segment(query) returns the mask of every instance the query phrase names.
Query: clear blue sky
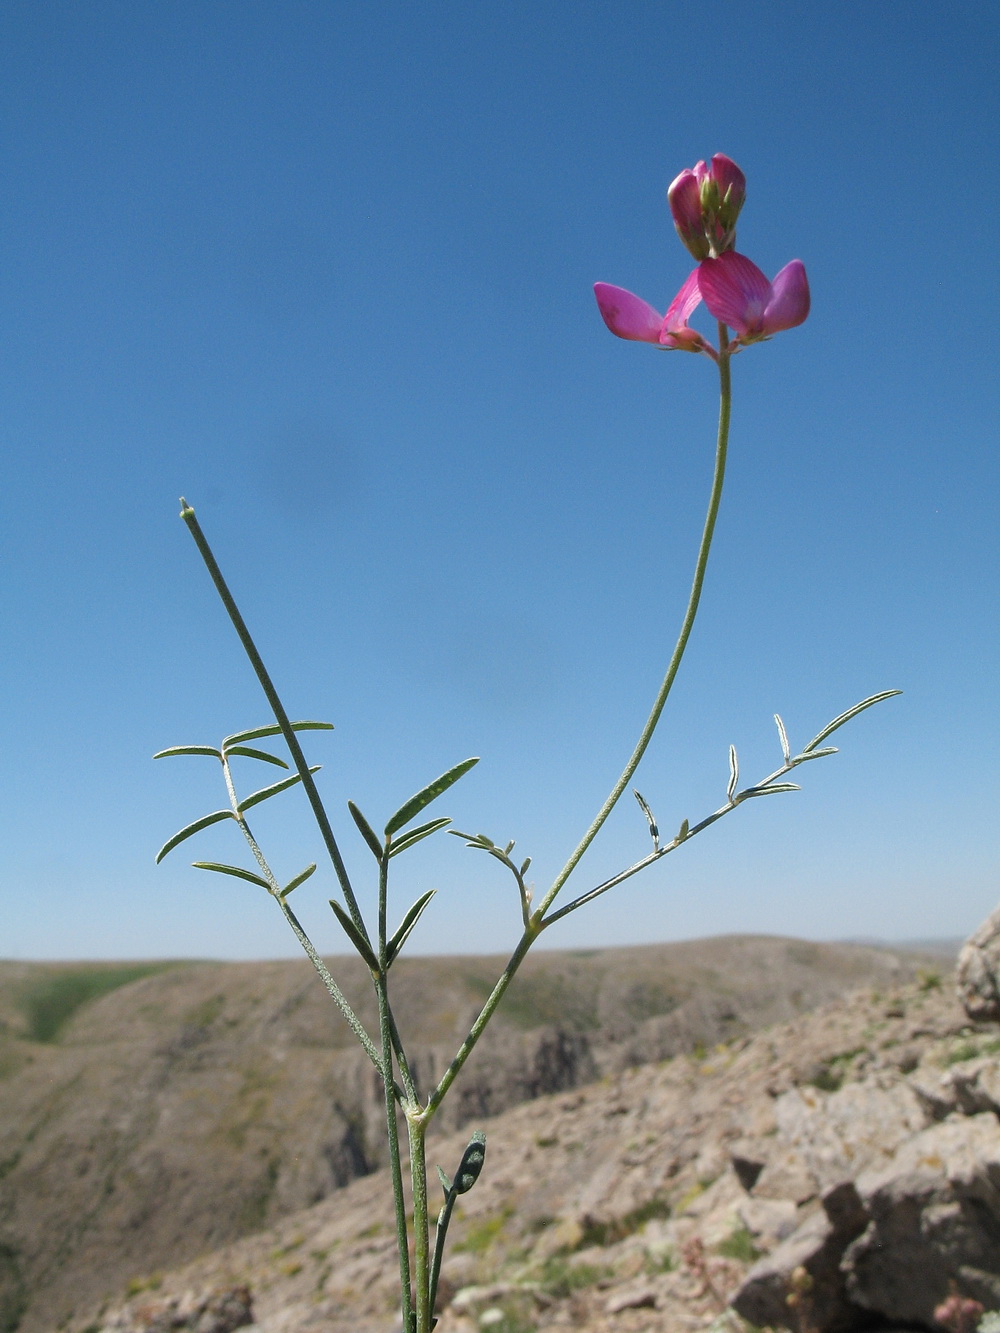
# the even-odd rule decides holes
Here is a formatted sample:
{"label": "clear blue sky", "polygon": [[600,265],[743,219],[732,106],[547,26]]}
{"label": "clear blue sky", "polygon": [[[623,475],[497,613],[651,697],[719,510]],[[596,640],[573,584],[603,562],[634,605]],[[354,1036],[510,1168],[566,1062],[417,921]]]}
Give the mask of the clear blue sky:
{"label": "clear blue sky", "polygon": [[[190,869],[191,859],[241,859],[236,830],[220,825],[154,867],[156,847],[185,822],[224,803],[218,771],[206,760],[150,761],[153,751],[268,721],[267,711],[178,515],[179,494],[193,502],[294,715],[328,718],[338,729],[308,746],[365,905],[373,901],[368,857],[345,812],[352,796],[378,825],[416,787],[469,754],[484,759],[440,806],[460,826],[516,840],[545,888],[622,768],[654,694],[683,609],[711,475],[717,381],[708,360],[616,340],[603,328],[591,291],[595,279],[630,287],[663,310],[690,267],[667,214],[665,187],[681,168],[723,150],[750,179],[738,245],[770,275],[794,256],[805,261],[814,295],[809,322],[737,357],[730,473],[700,619],[665,721],[636,781],[668,831],[724,799],[731,741],[750,780],[776,763],[775,710],[800,745],[842,708],[883,687],[906,691],[840,733],[841,755],[802,769],[803,793],[754,803],[545,938],[548,945],[643,942],[737,930],[819,937],[964,935],[998,901],[997,628],[998,6],[982,4],[573,3],[69,2],[9,0],[0,19],[3,471],[2,614],[5,741],[0,957],[266,956],[295,953],[273,903],[249,885]],[[392,917],[427,886],[442,890],[413,942],[419,950],[500,950],[517,936],[517,904],[499,866],[439,834],[400,864]],[[285,879],[322,853],[296,792],[261,809],[256,828]],[[645,852],[646,828],[630,797],[583,864],[580,891]],[[334,882],[326,868],[297,893],[299,911],[326,951],[343,948],[326,902]]]}

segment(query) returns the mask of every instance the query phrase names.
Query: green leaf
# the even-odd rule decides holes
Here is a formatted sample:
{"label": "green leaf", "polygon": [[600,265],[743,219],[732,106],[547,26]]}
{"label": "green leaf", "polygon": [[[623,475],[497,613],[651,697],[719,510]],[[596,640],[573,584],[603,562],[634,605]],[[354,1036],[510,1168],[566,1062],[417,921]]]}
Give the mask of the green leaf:
{"label": "green leaf", "polygon": [[219,750],[208,746],[177,746],[162,750],[153,755],[153,759],[178,755],[205,755],[212,756],[221,761],[222,756]]}
{"label": "green leaf", "polygon": [[527,857],[522,864],[519,873],[522,879],[527,871],[531,863],[531,857]]}
{"label": "green leaf", "polygon": [[280,897],[285,898],[293,891],[308,879],[315,871],[317,867],[315,863],[311,863],[298,875],[291,880],[280,892]]}
{"label": "green leaf", "polygon": [[688,819],[685,818],[682,822],[675,841],[679,843],[687,839],[689,835],[690,826]]}
{"label": "green leaf", "polygon": [[[240,814],[269,798],[293,786],[301,780],[300,775],[296,773],[269,786],[259,790],[240,802],[239,807]],[[318,772],[321,766],[309,766],[309,773]]]}
{"label": "green leaf", "polygon": [[371,971],[376,974],[379,972],[378,962],[368,942],[357,928],[345,910],[334,900],[330,900],[330,905],[342,927],[357,951]]}
{"label": "green leaf", "polygon": [[731,803],[738,783],[739,769],[737,754],[735,746],[729,745],[729,758],[730,776],[727,788],[727,798]]}
{"label": "green leaf", "polygon": [[[250,729],[236,733],[225,738],[222,744],[224,749],[229,749],[232,745],[269,736],[283,734],[281,727],[276,724],[271,724],[266,726]],[[333,724],[315,721],[297,721],[290,723],[290,729],[294,732],[306,730],[333,730]]]}
{"label": "green leaf", "polygon": [[403,827],[423,809],[456,782],[478,762],[478,757],[472,757],[455,766],[436,779],[413,796],[391,817],[385,827],[385,835],[389,837]]}
{"label": "green leaf", "polygon": [[388,967],[392,963],[428,904],[435,895],[436,890],[430,890],[419,898],[409,909],[400,925],[388,943],[386,953]]}
{"label": "green leaf", "polygon": [[795,791],[801,790],[800,786],[794,783],[775,783],[762,786],[748,788],[739,794],[741,799],[755,797],[775,793]]}
{"label": "green leaf", "polygon": [[447,1175],[440,1166],[437,1166],[437,1172],[439,1180],[446,1195],[450,1193],[452,1188],[452,1184]]}
{"label": "green leaf", "polygon": [[451,822],[450,818],[444,817],[430,821],[408,832],[401,837],[398,842],[391,844],[389,851],[390,858],[394,856],[447,825]]}
{"label": "green leaf", "polygon": [[350,799],[347,806],[357,826],[373,854],[380,863],[384,855],[384,849],[377,836],[360,810]]}
{"label": "green leaf", "polygon": [[264,878],[253,872],[237,867],[221,863],[209,862],[194,862],[193,867],[230,875],[251,882],[264,888],[270,892],[271,887]]}
{"label": "green leaf", "polygon": [[633,789],[633,795],[637,801],[647,820],[651,837],[657,843],[659,835],[656,821],[648,804],[642,795],[635,789]]}
{"label": "green leaf", "polygon": [[288,763],[278,757],[263,751],[246,746],[233,746],[226,749],[227,756],[238,755],[268,762],[286,769],[290,768]]}
{"label": "green leaf", "polygon": [[791,762],[796,765],[802,762],[839,753],[838,747],[825,747],[817,750],[807,752],[803,752],[795,757]]}
{"label": "green leaf", "polygon": [[867,698],[846,711],[837,717],[829,724],[803,748],[803,754],[813,751],[817,745],[834,731],[866,709],[886,699],[901,694],[902,690],[894,689],[881,692]]}
{"label": "green leaf", "polygon": [[232,811],[227,809],[214,812],[195,821],[181,830],[163,845],[155,858],[157,864],[174,848],[187,838],[221,820],[234,818]]}
{"label": "green leaf", "polygon": [[782,718],[778,714],[774,714],[774,720],[777,727],[784,760],[787,765],[790,758],[790,749],[786,731]]}

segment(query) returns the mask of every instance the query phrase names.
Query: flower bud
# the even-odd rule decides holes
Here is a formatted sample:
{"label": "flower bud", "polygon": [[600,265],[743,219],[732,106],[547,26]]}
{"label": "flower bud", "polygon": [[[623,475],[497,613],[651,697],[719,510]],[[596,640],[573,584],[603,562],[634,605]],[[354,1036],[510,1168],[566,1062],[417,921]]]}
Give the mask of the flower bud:
{"label": "flower bud", "polygon": [[709,167],[702,161],[680,173],[668,189],[668,199],[678,234],[690,253],[699,261],[709,257],[716,257],[735,247],[735,225],[745,198],[746,182],[743,172],[733,161],[723,154],[715,154]]}

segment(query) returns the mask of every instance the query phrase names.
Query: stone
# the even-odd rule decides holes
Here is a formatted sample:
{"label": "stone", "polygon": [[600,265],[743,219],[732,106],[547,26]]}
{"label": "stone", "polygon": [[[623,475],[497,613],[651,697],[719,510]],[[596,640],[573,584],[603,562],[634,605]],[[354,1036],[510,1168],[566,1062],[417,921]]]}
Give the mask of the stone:
{"label": "stone", "polygon": [[965,1117],[955,1115],[904,1143],[884,1170],[864,1174],[857,1182],[858,1193],[870,1219],[863,1233],[846,1248],[842,1263],[849,1300],[887,1319],[933,1325],[933,1309],[949,1295],[951,1281],[959,1284],[963,1295],[981,1301],[988,1309],[1000,1306],[1000,1121],[991,1112]]}
{"label": "stone", "polygon": [[942,1078],[942,1084],[952,1089],[955,1100],[960,1110],[968,1115],[974,1115],[987,1110],[1000,1115],[1000,1065],[995,1058],[983,1057],[955,1064]]}
{"label": "stone", "polygon": [[1000,1022],[1000,906],[972,934],[960,951],[956,971],[956,993],[968,1016],[975,1022]]}

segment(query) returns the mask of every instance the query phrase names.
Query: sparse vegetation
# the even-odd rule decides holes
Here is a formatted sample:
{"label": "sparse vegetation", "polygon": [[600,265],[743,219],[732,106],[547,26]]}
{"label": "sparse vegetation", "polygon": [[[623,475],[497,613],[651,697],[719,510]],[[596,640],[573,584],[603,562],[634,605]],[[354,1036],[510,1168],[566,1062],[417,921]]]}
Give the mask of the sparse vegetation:
{"label": "sparse vegetation", "polygon": [[733,1230],[716,1248],[719,1255],[737,1260],[744,1263],[750,1264],[760,1257],[761,1252],[754,1244],[752,1234],[744,1225]]}

